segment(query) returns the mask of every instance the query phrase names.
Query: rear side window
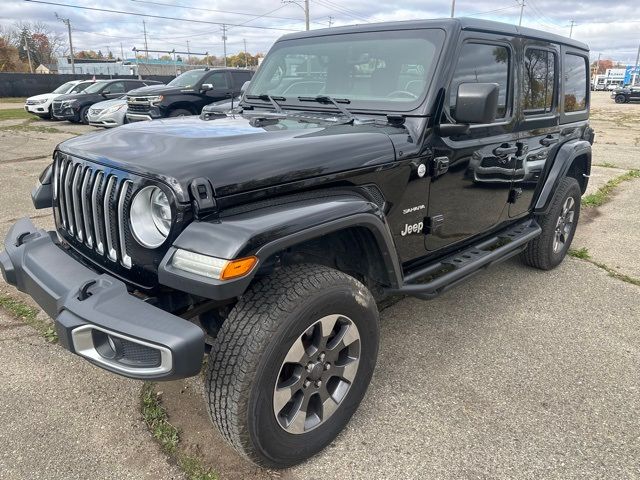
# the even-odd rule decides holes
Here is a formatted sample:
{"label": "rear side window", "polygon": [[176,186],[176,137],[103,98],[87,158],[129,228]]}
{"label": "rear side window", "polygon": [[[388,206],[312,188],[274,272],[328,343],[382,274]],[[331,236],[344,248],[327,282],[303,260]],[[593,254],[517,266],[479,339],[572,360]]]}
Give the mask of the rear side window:
{"label": "rear side window", "polygon": [[524,115],[531,115],[548,113],[552,111],[555,97],[555,73],[556,57],[555,53],[547,50],[537,49],[526,49],[524,64],[523,93],[522,99]]}
{"label": "rear side window", "polygon": [[456,98],[459,85],[465,83],[497,83],[499,87],[498,112],[497,118],[505,118],[507,111],[507,105],[510,65],[511,61],[509,49],[504,46],[476,43],[466,43],[462,48],[451,85],[450,92],[450,102],[451,114],[455,117]]}
{"label": "rear side window", "polygon": [[565,112],[571,112],[585,110],[587,106],[587,97],[588,81],[586,60],[584,57],[573,54],[567,53],[564,59],[564,108]]}

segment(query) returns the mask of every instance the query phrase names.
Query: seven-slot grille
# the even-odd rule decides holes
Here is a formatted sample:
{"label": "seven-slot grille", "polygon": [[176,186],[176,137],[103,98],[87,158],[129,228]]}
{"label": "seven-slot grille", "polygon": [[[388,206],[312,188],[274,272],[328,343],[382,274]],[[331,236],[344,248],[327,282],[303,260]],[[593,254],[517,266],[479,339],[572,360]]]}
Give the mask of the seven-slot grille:
{"label": "seven-slot grille", "polygon": [[126,233],[129,207],[134,182],[127,179],[123,179],[94,165],[87,165],[66,155],[59,155],[54,164],[54,203],[57,209],[59,223],[58,227],[63,229],[78,242],[97,252],[113,262],[117,262],[129,269],[132,265],[131,258],[127,251]]}

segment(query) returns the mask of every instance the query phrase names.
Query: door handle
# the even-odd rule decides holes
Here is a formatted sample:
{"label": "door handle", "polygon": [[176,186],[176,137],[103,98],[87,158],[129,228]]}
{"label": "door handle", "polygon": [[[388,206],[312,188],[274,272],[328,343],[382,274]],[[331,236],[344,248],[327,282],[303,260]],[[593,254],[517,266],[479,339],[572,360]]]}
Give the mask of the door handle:
{"label": "door handle", "polygon": [[501,157],[517,153],[519,147],[515,146],[511,146],[507,144],[504,144],[494,149],[493,152],[496,156]]}
{"label": "door handle", "polygon": [[559,142],[559,139],[550,135],[548,135],[540,140],[540,144],[547,147],[551,145]]}

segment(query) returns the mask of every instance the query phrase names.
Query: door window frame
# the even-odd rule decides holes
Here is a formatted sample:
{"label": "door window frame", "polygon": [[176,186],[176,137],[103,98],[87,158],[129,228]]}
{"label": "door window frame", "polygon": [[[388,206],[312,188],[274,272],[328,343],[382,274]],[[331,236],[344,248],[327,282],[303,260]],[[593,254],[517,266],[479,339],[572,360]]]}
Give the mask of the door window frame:
{"label": "door window frame", "polygon": [[546,51],[554,54],[554,71],[553,94],[551,110],[547,112],[535,114],[527,114],[522,103],[519,107],[524,121],[531,120],[537,120],[552,119],[558,116],[560,99],[560,80],[562,73],[560,65],[560,50],[552,47],[532,44],[526,44],[523,49],[522,74],[522,80],[520,83],[519,99],[523,99],[525,94],[524,89],[524,76],[525,74],[524,67],[526,56],[528,50],[537,50]]}
{"label": "door window frame", "polygon": [[224,71],[214,71],[207,75],[203,80],[201,84],[211,83],[211,80],[214,75],[219,74],[223,74],[225,78],[226,83],[226,87],[220,87],[213,84],[214,90],[227,90],[231,88],[230,84],[230,80],[228,72]]}
{"label": "door window frame", "polygon": [[[480,44],[490,46],[497,46],[506,48],[509,54],[507,88],[505,110],[505,117],[497,118],[492,122],[487,124],[470,124],[470,130],[491,127],[512,125],[515,113],[514,98],[515,80],[515,67],[516,59],[515,50],[511,42],[498,39],[490,35],[483,35],[477,32],[473,32],[473,34],[462,37],[456,52],[456,58],[460,57],[463,48],[468,44]],[[445,108],[443,108],[443,112],[449,123],[458,123],[451,115],[451,103],[450,103],[452,84],[456,74],[458,63],[457,61],[453,67],[447,83],[447,94],[445,97]]]}

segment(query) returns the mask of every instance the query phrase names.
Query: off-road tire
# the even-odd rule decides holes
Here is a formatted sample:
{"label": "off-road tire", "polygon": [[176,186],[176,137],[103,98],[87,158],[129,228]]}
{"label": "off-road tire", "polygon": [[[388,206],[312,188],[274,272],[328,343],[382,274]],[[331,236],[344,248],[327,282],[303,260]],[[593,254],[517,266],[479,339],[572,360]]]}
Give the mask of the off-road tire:
{"label": "off-road tire", "polygon": [[[205,398],[211,418],[225,439],[243,456],[258,465],[270,468],[285,468],[302,462],[327,446],[346,425],[362,400],[371,378],[377,357],[379,334],[378,312],[373,297],[363,284],[342,272],[322,266],[306,264],[285,267],[254,284],[238,302],[224,323],[215,340],[210,353],[205,381]],[[356,376],[338,409],[315,429],[300,434],[292,434],[282,428],[274,413],[273,394],[282,363],[292,344],[316,321],[325,315],[344,314],[356,324],[360,337],[360,358]]]}
{"label": "off-road tire", "polygon": [[175,110],[171,110],[168,116],[168,117],[172,118],[175,117],[190,116],[194,114],[190,111],[186,109],[173,109]]}
{"label": "off-road tire", "polygon": [[[580,210],[581,190],[576,178],[566,177],[561,180],[554,194],[548,212],[537,219],[542,229],[541,235],[528,243],[527,247],[521,254],[522,261],[529,266],[544,270],[551,270],[562,262],[571,244],[579,218]],[[575,208],[572,229],[563,248],[555,253],[553,248],[556,226],[566,200],[570,196],[574,198]]]}

